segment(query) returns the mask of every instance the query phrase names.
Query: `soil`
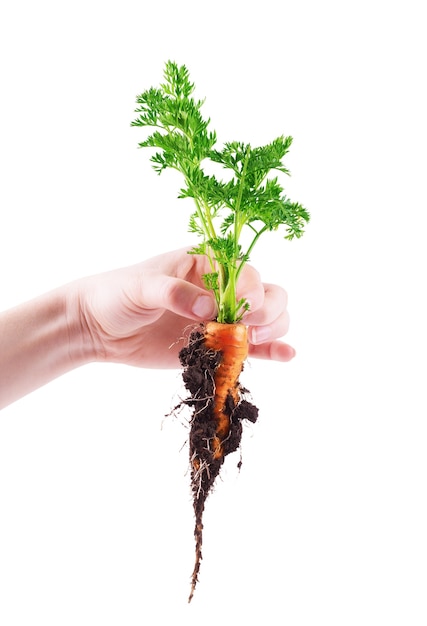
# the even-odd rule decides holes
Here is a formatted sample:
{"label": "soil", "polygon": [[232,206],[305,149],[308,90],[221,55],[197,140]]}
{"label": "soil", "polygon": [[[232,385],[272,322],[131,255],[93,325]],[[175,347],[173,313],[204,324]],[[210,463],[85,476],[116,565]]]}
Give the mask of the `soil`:
{"label": "soil", "polygon": [[191,395],[182,402],[194,409],[190,424],[189,447],[191,470],[191,485],[195,518],[196,559],[192,579],[192,588],[189,601],[191,601],[198,578],[202,553],[203,513],[207,497],[211,491],[226,456],[239,448],[242,436],[242,420],[247,420],[254,423],[258,416],[258,408],[243,397],[249,392],[239,385],[239,400],[236,405],[231,395],[228,396],[224,410],[230,417],[230,433],[222,443],[223,456],[217,459],[213,459],[213,452],[210,445],[215,435],[216,423],[213,413],[213,401],[215,390],[215,372],[221,360],[221,352],[206,348],[204,344],[204,327],[200,326],[191,333],[187,346],[180,350],[180,362],[184,369],[183,374],[184,385]]}

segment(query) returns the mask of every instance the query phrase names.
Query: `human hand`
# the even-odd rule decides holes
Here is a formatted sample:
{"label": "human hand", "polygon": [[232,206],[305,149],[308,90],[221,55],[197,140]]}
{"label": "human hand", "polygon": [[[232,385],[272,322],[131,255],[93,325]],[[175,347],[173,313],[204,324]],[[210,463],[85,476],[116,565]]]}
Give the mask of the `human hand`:
{"label": "human hand", "polygon": [[[187,329],[196,323],[216,318],[216,305],[213,295],[204,288],[201,277],[209,268],[205,257],[187,254],[188,248],[162,254],[136,265],[79,280],[73,283],[67,294],[67,313],[75,335],[76,326],[87,351],[89,345],[95,361],[119,362],[146,368],[179,368],[178,354],[183,344]],[[243,296],[250,302],[250,310],[242,321],[248,326],[249,354],[254,357],[288,362],[296,354],[292,347],[277,339],[287,332],[289,323],[286,292],[276,285],[262,283],[259,274],[253,267],[245,265],[240,278],[238,298]]]}

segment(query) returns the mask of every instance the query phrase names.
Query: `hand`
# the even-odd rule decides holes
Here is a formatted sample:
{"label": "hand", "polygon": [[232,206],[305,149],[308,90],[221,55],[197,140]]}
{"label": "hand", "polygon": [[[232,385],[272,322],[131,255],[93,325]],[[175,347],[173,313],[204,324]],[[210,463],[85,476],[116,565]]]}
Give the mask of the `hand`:
{"label": "hand", "polygon": [[[158,256],[136,265],[80,280],[72,284],[67,295],[67,313],[73,327],[78,326],[83,342],[92,347],[93,358],[98,361],[119,362],[147,368],[170,368],[179,367],[178,355],[189,329],[196,323],[216,318],[216,305],[213,295],[204,288],[201,276],[210,270],[205,257],[187,254],[187,249],[181,249]],[[244,296],[250,302],[250,310],[242,320],[249,326],[249,354],[254,357],[284,361],[290,360],[295,354],[292,347],[278,340],[288,329],[287,297],[285,291],[276,285],[262,284],[258,272],[247,264],[241,273],[238,298]]]}

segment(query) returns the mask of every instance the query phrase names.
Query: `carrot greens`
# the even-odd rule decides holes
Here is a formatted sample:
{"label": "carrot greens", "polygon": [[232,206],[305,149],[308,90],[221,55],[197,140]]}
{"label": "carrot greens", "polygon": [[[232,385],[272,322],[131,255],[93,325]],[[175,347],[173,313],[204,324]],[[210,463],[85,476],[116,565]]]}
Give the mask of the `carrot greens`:
{"label": "carrot greens", "polygon": [[[189,230],[200,237],[200,243],[192,249],[191,253],[206,255],[212,270],[203,277],[206,287],[214,292],[218,307],[218,323],[234,323],[240,321],[249,304],[245,299],[237,299],[236,292],[238,277],[263,232],[285,228],[285,239],[300,238],[310,215],[303,206],[288,199],[279,180],[279,174],[290,174],[282,162],[292,143],[292,137],[279,136],[267,145],[256,147],[235,141],[226,144],[220,149],[216,149],[217,137],[214,131],[209,130],[210,120],[202,117],[201,110],[204,100],[195,100],[192,95],[194,91],[186,66],[168,61],[165,66],[163,83],[157,88],[150,88],[137,97],[136,117],[131,126],[150,127],[154,131],[138,146],[157,149],[151,158],[155,172],[159,174],[169,168],[181,172],[185,183],[179,194],[179,198],[192,198],[195,208],[189,219]],[[228,172],[227,181],[207,172],[209,161],[218,164]],[[248,243],[243,248],[243,232]]]}

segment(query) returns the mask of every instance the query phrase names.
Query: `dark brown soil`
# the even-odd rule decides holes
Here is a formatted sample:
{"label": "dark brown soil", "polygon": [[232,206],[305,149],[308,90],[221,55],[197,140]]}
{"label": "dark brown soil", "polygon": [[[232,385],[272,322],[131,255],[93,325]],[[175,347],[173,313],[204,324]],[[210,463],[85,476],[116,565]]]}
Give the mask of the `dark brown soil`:
{"label": "dark brown soil", "polygon": [[192,578],[192,587],[189,599],[191,601],[198,578],[202,554],[201,550],[203,525],[202,520],[206,499],[211,491],[226,456],[239,448],[242,435],[242,420],[256,422],[258,415],[258,408],[244,398],[244,394],[249,392],[240,386],[240,400],[236,405],[230,394],[227,399],[225,411],[230,417],[231,426],[229,435],[222,443],[224,456],[214,460],[211,443],[215,434],[216,424],[212,411],[215,388],[215,371],[221,360],[221,352],[207,349],[204,344],[203,325],[191,333],[187,346],[180,350],[180,361],[183,368],[183,381],[191,396],[182,402],[193,408],[190,426],[189,447],[191,470],[191,484],[195,517],[196,560]]}

